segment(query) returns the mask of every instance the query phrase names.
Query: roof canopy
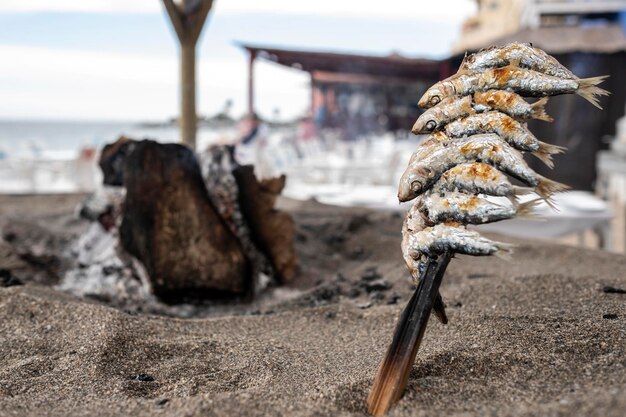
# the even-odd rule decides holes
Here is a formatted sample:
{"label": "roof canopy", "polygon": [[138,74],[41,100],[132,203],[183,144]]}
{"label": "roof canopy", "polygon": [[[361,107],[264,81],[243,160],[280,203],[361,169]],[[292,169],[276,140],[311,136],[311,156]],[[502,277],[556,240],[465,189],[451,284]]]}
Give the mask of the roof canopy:
{"label": "roof canopy", "polygon": [[387,56],[373,56],[339,53],[289,50],[256,46],[245,44],[238,44],[243,48],[255,55],[282,65],[310,72],[318,71],[330,73],[366,74],[372,76],[379,76],[410,79],[414,81],[419,78],[431,78],[440,79],[441,71],[446,69],[447,61],[409,58],[394,54]]}

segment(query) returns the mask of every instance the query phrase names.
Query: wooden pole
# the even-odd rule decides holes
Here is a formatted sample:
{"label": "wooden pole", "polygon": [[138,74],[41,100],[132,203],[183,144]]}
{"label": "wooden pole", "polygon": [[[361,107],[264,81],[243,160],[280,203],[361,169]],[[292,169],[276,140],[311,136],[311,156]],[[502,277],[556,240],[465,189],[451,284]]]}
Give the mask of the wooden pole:
{"label": "wooden pole", "polygon": [[181,96],[180,119],[179,117],[181,139],[182,143],[195,150],[196,145],[197,119],[195,92],[195,44],[185,43],[181,43]]}
{"label": "wooden pole", "polygon": [[181,133],[181,142],[195,150],[197,127],[195,68],[196,44],[214,0],[184,0],[179,4],[175,4],[173,0],[162,0],[176,34],[178,38],[181,50],[180,58],[181,64],[181,101],[179,121]]}
{"label": "wooden pole", "polygon": [[256,56],[256,51],[249,51],[250,53],[249,59],[248,76],[248,113],[251,117],[254,113],[254,64]]}

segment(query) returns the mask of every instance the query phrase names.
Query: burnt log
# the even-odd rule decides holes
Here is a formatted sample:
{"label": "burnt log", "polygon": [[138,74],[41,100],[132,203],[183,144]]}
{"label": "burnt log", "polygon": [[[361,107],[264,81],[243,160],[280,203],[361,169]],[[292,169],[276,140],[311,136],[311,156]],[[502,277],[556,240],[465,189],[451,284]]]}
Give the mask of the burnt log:
{"label": "burnt log", "polygon": [[202,178],[201,171],[193,151],[179,144],[161,144],[148,140],[133,143],[132,151],[124,156],[123,184],[126,188],[126,199],[123,210],[123,218],[120,228],[120,239],[124,249],[141,261],[147,270],[154,294],[166,301],[174,301],[189,297],[198,298],[221,296],[225,294],[243,294],[249,290],[249,263],[242,250],[240,243],[216,209],[210,198]]}
{"label": "burnt log", "polygon": [[204,181],[210,197],[222,218],[226,221],[230,229],[242,245],[243,251],[251,265],[251,272],[254,292],[257,293],[269,286],[277,284],[277,277],[271,262],[265,252],[261,250],[255,240],[247,220],[242,212],[240,203],[241,193],[233,171],[239,166],[234,157],[234,147],[230,145],[212,146],[207,152],[199,155],[202,167]]}
{"label": "burnt log", "polygon": [[254,174],[254,168],[251,164],[236,167],[233,172],[239,189],[239,203],[241,211],[251,230],[253,239],[257,245],[269,258],[275,270],[278,280],[284,283],[291,281],[297,272],[298,263],[294,245],[295,231],[295,225],[291,216],[287,213],[280,211],[275,208],[277,198],[285,187],[286,179],[285,175],[278,177],[258,180]]}
{"label": "burnt log", "polygon": [[103,174],[103,184],[113,186],[124,186],[124,177],[123,175],[126,158],[132,150],[134,145],[137,141],[121,135],[116,141],[110,144],[106,144],[101,151],[99,161],[99,166]]}

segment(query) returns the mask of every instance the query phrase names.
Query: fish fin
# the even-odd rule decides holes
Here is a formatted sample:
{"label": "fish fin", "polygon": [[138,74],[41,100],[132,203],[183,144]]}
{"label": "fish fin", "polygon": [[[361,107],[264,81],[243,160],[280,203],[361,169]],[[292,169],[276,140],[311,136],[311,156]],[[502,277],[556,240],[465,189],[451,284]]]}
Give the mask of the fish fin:
{"label": "fish fin", "polygon": [[598,96],[606,96],[611,93],[597,86],[610,76],[606,75],[605,76],[601,76],[582,79],[578,79],[579,87],[576,93],[588,101],[597,108],[602,109],[600,105]]}
{"label": "fish fin", "polygon": [[532,153],[533,157],[534,156],[544,163],[548,168],[553,169],[554,167],[554,162],[553,162],[551,154],[543,153],[538,150]]}
{"label": "fish fin", "polygon": [[535,187],[536,191],[553,210],[558,211],[551,197],[555,192],[561,192],[566,191],[570,189],[570,187],[564,184],[551,180],[540,175],[538,175],[539,182],[537,186]]}
{"label": "fish fin", "polygon": [[529,194],[533,192],[534,191],[533,188],[529,187],[523,187],[515,186],[513,187],[514,195],[516,196]]}
{"label": "fish fin", "polygon": [[519,199],[517,195],[514,194],[507,197],[513,206],[513,207],[517,208],[518,207],[520,203],[519,204]]}
{"label": "fish fin", "polygon": [[530,219],[537,219],[536,213],[534,213],[534,209],[544,200],[540,198],[538,198],[519,204],[517,207],[517,216],[521,218]]}
{"label": "fish fin", "polygon": [[554,119],[549,115],[545,111],[545,106],[548,101],[548,97],[544,97],[529,106],[532,108],[531,116],[536,119],[541,120],[548,122],[552,122]]}
{"label": "fish fin", "polygon": [[493,254],[497,257],[506,261],[511,261],[512,259],[512,255],[516,246],[516,245],[500,242],[494,242],[495,247],[496,245],[497,251]]}
{"label": "fish fin", "polygon": [[435,315],[442,324],[447,324],[448,322],[448,318],[445,309],[446,306],[444,302],[440,293],[438,293],[438,294],[435,300],[434,299],[433,311]]}
{"label": "fish fin", "polygon": [[557,154],[563,153],[566,149],[566,148],[560,146],[548,144],[543,142],[539,142],[539,148],[532,154],[546,164],[551,170],[554,166],[554,163],[552,159],[552,155]]}

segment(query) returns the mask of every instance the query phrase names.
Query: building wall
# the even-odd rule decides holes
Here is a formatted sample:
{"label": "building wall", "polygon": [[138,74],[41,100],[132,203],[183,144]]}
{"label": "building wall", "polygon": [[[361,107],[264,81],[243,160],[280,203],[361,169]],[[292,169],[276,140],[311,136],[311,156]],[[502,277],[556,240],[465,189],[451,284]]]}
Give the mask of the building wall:
{"label": "building wall", "polygon": [[521,29],[520,24],[525,2],[524,0],[478,0],[479,9],[477,15],[470,18],[464,23],[459,40],[452,47],[454,53],[461,53],[467,50],[477,49],[500,37],[515,33]]}
{"label": "building wall", "polygon": [[564,154],[555,156],[555,167],[553,171],[546,167],[535,158],[527,157],[530,166],[541,174],[569,185],[574,189],[593,190],[596,183],[596,156],[598,152],[609,148],[609,139],[616,134],[616,122],[622,117],[626,100],[626,93],[621,75],[626,67],[626,52],[611,54],[577,53],[554,55],[560,62],[582,78],[605,74],[610,76],[601,86],[611,92],[610,96],[601,98],[602,110],[596,108],[582,98],[576,95],[553,96],[546,107],[547,113],[554,117],[554,123],[535,120],[528,121],[528,127],[539,140],[568,148]]}

